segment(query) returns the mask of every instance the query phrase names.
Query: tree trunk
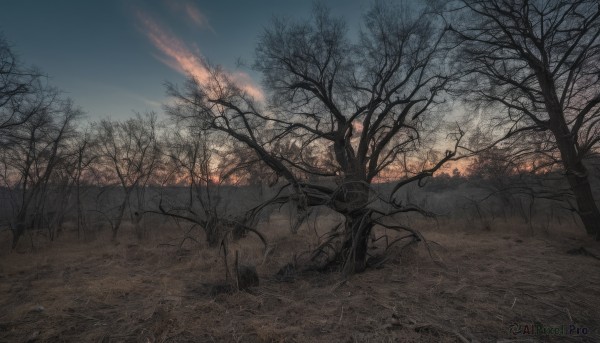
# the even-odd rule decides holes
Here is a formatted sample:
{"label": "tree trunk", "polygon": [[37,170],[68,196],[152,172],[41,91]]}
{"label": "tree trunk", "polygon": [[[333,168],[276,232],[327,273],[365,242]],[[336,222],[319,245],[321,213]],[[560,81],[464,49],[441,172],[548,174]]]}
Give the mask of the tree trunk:
{"label": "tree trunk", "polygon": [[345,225],[345,236],[340,255],[343,260],[343,274],[348,275],[365,271],[367,255],[368,241],[373,225],[370,212],[367,208],[369,193],[369,184],[360,180],[347,180],[342,187],[341,197],[337,205],[339,211],[344,214],[346,220]]}
{"label": "tree trunk", "polygon": [[12,229],[13,236],[12,245],[12,250],[16,249],[19,240],[24,233],[27,225],[26,220],[26,216],[27,218],[26,212],[22,212],[17,215],[13,224],[14,226]]}
{"label": "tree trunk", "polygon": [[127,191],[127,192],[123,201],[120,207],[119,206],[119,210],[116,222],[113,228],[112,229],[112,237],[111,239],[114,243],[117,239],[118,232],[119,230],[121,225],[125,210],[129,200],[130,195],[130,191]]}
{"label": "tree trunk", "polygon": [[567,177],[572,191],[573,191],[577,204],[579,216],[585,227],[587,233],[592,236],[597,240],[600,240],[600,212],[595,202],[595,201],[588,178],[587,172],[581,176],[574,174],[569,174]]}
{"label": "tree trunk", "polygon": [[208,215],[208,219],[204,228],[206,236],[206,241],[209,247],[217,247],[221,240],[221,236],[220,227],[217,216],[213,214],[209,213]]}
{"label": "tree trunk", "polygon": [[80,183],[78,179],[76,189],[76,195],[77,217],[77,235],[78,239],[85,235],[84,230],[84,223],[82,205],[81,196],[81,192]]}
{"label": "tree trunk", "polygon": [[367,257],[368,241],[373,225],[369,214],[364,211],[358,211],[347,216],[346,215],[345,234],[345,238],[342,250],[342,257],[344,258],[343,273],[345,275],[350,275],[355,273],[359,273],[365,270]]}
{"label": "tree trunk", "polygon": [[587,233],[597,240],[600,240],[600,212],[596,203],[594,197],[589,180],[589,174],[587,169],[581,160],[581,156],[576,148],[575,140],[568,129],[564,121],[559,121],[561,125],[557,129],[553,131],[557,141],[563,164],[571,190],[575,197],[579,216],[585,227]]}
{"label": "tree trunk", "polygon": [[551,74],[542,72],[538,70],[537,75],[545,99],[545,106],[550,118],[549,123],[549,127],[555,138],[570,187],[575,197],[578,209],[578,213],[585,227],[587,233],[597,240],[600,240],[600,212],[595,202],[589,181],[589,175],[585,166],[582,161],[583,157],[578,149],[576,132],[573,134],[567,124],[563,110],[558,99],[555,85]]}

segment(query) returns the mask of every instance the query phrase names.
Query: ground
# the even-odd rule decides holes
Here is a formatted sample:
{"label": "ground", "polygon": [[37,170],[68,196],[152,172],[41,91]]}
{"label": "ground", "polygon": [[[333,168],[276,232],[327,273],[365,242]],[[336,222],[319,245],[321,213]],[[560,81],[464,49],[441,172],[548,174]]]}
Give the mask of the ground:
{"label": "ground", "polygon": [[216,250],[190,242],[178,249],[178,233],[155,234],[141,241],[129,236],[125,227],[118,246],[103,237],[85,241],[64,235],[55,242],[14,252],[0,251],[0,342],[349,342],[518,342],[600,342],[600,260],[572,249],[585,246],[589,252],[598,247],[581,234],[562,233],[530,235],[524,232],[497,229],[486,231],[473,228],[451,229],[430,225],[422,231],[430,242],[428,246],[422,243],[395,253],[381,269],[372,269],[343,281],[339,273],[308,272],[286,281],[276,277],[277,271],[315,241],[310,229],[305,229],[294,235],[272,223],[266,230],[271,246],[270,253],[265,257],[257,240],[250,238],[229,247],[239,251],[243,263],[256,265],[261,278],[260,285],[245,292],[220,293],[215,285],[225,280],[223,261]]}

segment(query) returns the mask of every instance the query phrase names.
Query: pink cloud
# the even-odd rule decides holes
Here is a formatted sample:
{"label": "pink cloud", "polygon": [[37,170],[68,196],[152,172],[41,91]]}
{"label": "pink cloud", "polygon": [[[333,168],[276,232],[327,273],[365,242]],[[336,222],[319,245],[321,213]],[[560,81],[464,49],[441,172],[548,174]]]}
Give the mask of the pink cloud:
{"label": "pink cloud", "polygon": [[239,71],[234,73],[230,73],[230,75],[237,85],[251,96],[255,98],[255,99],[264,100],[264,95],[260,87],[256,85],[252,79],[247,73]]}
{"label": "pink cloud", "polygon": [[184,5],[185,12],[188,17],[197,27],[202,28],[207,28],[213,32],[215,30],[211,27],[207,18],[201,11],[190,2],[186,2]]}
{"label": "pink cloud", "polygon": [[362,133],[363,129],[364,129],[364,125],[360,122],[356,121],[353,121],[352,124],[354,131],[356,131],[358,133]]}
{"label": "pink cloud", "polygon": [[207,29],[215,33],[214,29],[211,26],[207,17],[198,7],[194,5],[193,1],[189,0],[163,0],[164,5],[172,12],[181,15],[185,16],[189,23],[198,28],[203,29]]}
{"label": "pink cloud", "polygon": [[166,30],[162,28],[159,24],[150,17],[141,11],[137,11],[137,18],[141,25],[143,31],[154,46],[165,55],[158,58],[159,60],[174,69],[182,73],[187,73],[191,74],[203,83],[208,81],[209,76],[209,72],[207,68],[200,57],[190,51],[182,41]]}
{"label": "pink cloud", "polygon": [[[150,41],[162,54],[155,57],[160,61],[171,68],[185,75],[190,74],[197,79],[200,84],[207,84],[210,79],[210,72],[198,48],[192,49],[168,30],[163,27],[149,15],[138,9],[135,14],[140,25],[140,30],[147,36]],[[251,96],[260,101],[264,100],[264,95],[262,91],[253,81],[248,74],[241,72],[226,72],[229,77],[235,82],[237,86]]]}

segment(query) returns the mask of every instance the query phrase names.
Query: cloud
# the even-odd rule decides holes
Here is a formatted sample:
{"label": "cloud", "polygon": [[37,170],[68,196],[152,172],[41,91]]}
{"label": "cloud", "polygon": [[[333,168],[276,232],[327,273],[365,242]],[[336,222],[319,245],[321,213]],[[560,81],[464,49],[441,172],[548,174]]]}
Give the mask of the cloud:
{"label": "cloud", "polygon": [[239,87],[250,95],[256,99],[260,100],[264,100],[264,94],[261,88],[255,84],[251,77],[246,72],[239,72],[230,73],[230,76]]}
{"label": "cloud", "polygon": [[[154,56],[169,67],[185,75],[190,74],[197,79],[200,84],[207,84],[210,79],[210,72],[199,49],[198,48],[192,49],[170,31],[162,26],[148,14],[139,9],[135,11],[140,30],[147,36],[150,41],[162,54]],[[229,77],[243,90],[256,99],[261,101],[265,99],[262,90],[253,81],[249,75],[243,72],[226,72]]]}
{"label": "cloud", "polygon": [[187,2],[183,4],[183,8],[187,16],[191,21],[193,23],[199,28],[204,29],[208,29],[214,33],[215,32],[208,20],[206,16],[195,6],[191,2]]}
{"label": "cloud", "polygon": [[136,12],[138,21],[141,25],[141,29],[156,48],[165,55],[157,58],[170,67],[184,74],[190,73],[202,83],[207,82],[209,77],[209,72],[199,56],[195,55],[183,42],[171,33],[164,29],[154,20],[148,15],[140,10]]}
{"label": "cloud", "polygon": [[212,26],[211,26],[207,16],[190,0],[163,0],[164,6],[169,9],[169,11],[183,17],[188,23],[197,28],[202,29],[209,29],[212,33],[216,33]]}
{"label": "cloud", "polygon": [[364,125],[360,122],[356,120],[352,122],[352,124],[354,131],[359,134],[362,133],[363,129],[364,129]]}

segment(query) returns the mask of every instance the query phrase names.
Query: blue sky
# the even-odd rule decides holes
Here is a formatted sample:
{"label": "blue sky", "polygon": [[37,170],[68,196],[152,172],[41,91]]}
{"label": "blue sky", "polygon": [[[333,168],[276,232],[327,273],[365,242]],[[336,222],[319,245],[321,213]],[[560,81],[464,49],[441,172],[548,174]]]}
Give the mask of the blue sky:
{"label": "blue sky", "polygon": [[[288,0],[232,1],[178,0],[174,1],[162,0],[149,1],[127,0],[64,1],[23,0],[3,2],[0,14],[0,30],[24,63],[38,67],[50,77],[50,83],[61,89],[85,110],[90,121],[105,117],[117,119],[130,117],[134,111],[161,110],[160,104],[165,101],[164,81],[179,82],[184,80],[184,69],[201,73],[200,58],[206,58],[212,63],[222,65],[250,89],[260,92],[260,76],[247,67],[238,68],[237,63],[239,59],[251,64],[258,37],[274,16],[293,18],[309,18],[312,6],[312,1]],[[362,14],[369,4],[368,0],[325,0],[334,15],[346,17],[350,29],[357,29]]]}

